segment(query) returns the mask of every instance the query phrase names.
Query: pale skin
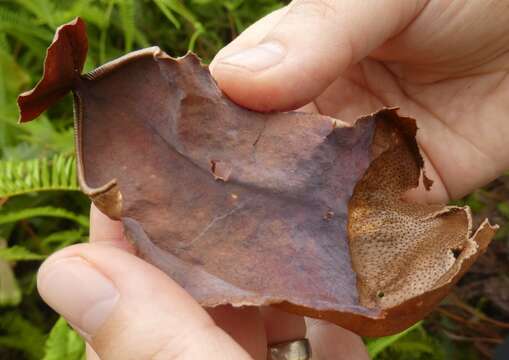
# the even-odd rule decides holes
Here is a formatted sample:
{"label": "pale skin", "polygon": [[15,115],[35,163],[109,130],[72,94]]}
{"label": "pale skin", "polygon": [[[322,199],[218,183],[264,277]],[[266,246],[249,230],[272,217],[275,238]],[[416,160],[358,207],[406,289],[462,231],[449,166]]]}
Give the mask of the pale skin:
{"label": "pale skin", "polygon": [[[426,159],[426,173],[435,181],[431,192],[415,191],[407,198],[427,202],[443,202],[460,197],[485,184],[509,168],[509,152],[506,145],[509,133],[509,3],[505,1],[461,1],[295,0],[289,5],[258,21],[217,54],[211,65],[211,71],[222,90],[238,104],[260,111],[298,109],[322,113],[349,122],[362,115],[386,106],[399,106],[401,114],[416,118],[419,126],[418,142]],[[267,308],[222,308],[206,312],[177,284],[158,270],[133,255],[133,249],[123,237],[120,223],[110,220],[92,207],[90,244],[80,244],[54,254],[40,268],[38,285],[41,295],[55,310],[63,315],[83,334],[89,343],[89,359],[230,359],[266,359],[267,344],[308,336],[312,344],[315,359],[368,359],[360,338],[344,329],[321,322],[308,323],[307,331],[304,319]],[[71,291],[72,285],[80,282],[89,284]],[[72,279],[59,277],[61,273],[72,274]]]}

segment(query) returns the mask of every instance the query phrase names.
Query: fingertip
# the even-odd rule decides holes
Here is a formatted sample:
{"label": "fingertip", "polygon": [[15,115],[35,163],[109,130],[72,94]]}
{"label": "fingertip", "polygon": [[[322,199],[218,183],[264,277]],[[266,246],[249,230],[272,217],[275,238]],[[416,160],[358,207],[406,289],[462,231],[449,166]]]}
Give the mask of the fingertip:
{"label": "fingertip", "polygon": [[270,344],[274,344],[301,339],[305,337],[306,333],[306,325],[303,317],[298,315],[287,313],[271,306],[261,307],[261,313],[264,320],[265,329],[268,343]]}
{"label": "fingertip", "polygon": [[357,360],[369,360],[369,356],[366,348],[361,338],[357,335],[345,329],[330,323],[320,320],[306,318],[307,332],[307,337],[310,341],[313,352],[313,357],[318,359]]}
{"label": "fingertip", "polygon": [[[212,73],[222,91],[235,102],[250,109],[260,111],[283,111],[295,109],[314,100],[350,66],[367,56],[392,36],[404,25],[411,21],[416,14],[414,7],[410,6],[411,12],[402,2],[390,1],[387,5],[372,1],[370,6],[354,1],[329,2],[305,0],[295,0],[282,11],[264,24],[258,24],[245,36],[240,40],[236,40],[221,51],[211,65]],[[379,10],[391,9],[388,18],[377,22]]]}
{"label": "fingertip", "polygon": [[296,109],[310,102],[324,91],[337,76],[341,68],[349,62],[349,51],[344,51],[334,57],[308,39],[307,44],[303,41],[298,41],[293,37],[304,38],[298,34],[303,29],[293,28],[285,32],[293,31],[292,36],[286,33],[282,34],[271,33],[261,42],[257,44],[244,44],[240,46],[236,45],[234,51],[230,47],[224,54],[219,54],[211,65],[211,72],[221,90],[236,103],[253,110],[265,112],[270,111],[286,111]]}
{"label": "fingertip", "polygon": [[102,359],[141,359],[156,358],[223,359],[226,353],[232,359],[248,359],[247,353],[226,334],[216,326],[210,317],[186,291],[157,268],[132,255],[113,247],[100,244],[80,244],[60,251],[48,259],[42,267],[38,279],[38,284],[41,294],[47,303],[68,320],[79,333],[86,338]]}
{"label": "fingertip", "polygon": [[41,267],[37,277],[37,285],[39,293],[46,303],[65,318],[82,336],[90,340],[92,335],[97,332],[116,307],[120,297],[119,292],[113,282],[89,262],[80,256],[62,252],[59,256],[46,262]]}
{"label": "fingertip", "polygon": [[253,359],[266,359],[267,347],[267,340],[265,336],[264,325],[258,307],[249,306],[239,307],[234,307],[230,305],[223,305],[212,308],[208,308],[207,311],[217,325],[239,344],[245,350],[250,354]]}
{"label": "fingertip", "polygon": [[299,76],[290,76],[296,68],[293,60],[287,58],[288,52],[288,46],[276,38],[267,37],[268,35],[288,11],[288,7],[283,7],[261,19],[247,29],[229,44],[219,51],[208,67],[221,90],[233,101],[239,105],[252,110],[264,112],[293,110],[309,102],[310,98],[316,94],[313,84],[302,84]]}
{"label": "fingertip", "polygon": [[97,354],[93,349],[89,343],[86,343],[86,360],[101,360]]}
{"label": "fingertip", "polygon": [[248,70],[225,63],[217,63],[211,71],[219,87],[232,101],[241,106],[251,110],[263,112],[278,111],[285,111],[297,109],[309,102],[309,96],[298,96],[290,81],[278,81],[276,77],[254,74]]}

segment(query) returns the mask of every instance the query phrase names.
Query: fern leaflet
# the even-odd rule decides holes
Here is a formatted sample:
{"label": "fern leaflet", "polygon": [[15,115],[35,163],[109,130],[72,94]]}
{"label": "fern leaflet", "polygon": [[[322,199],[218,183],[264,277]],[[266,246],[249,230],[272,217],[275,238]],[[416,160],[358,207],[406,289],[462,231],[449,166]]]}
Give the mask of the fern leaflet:
{"label": "fern leaflet", "polygon": [[18,161],[6,160],[0,161],[0,198],[35,192],[53,190],[58,190],[75,191],[79,190],[77,179],[76,160],[74,156],[58,154],[50,158],[34,159],[22,161]]}
{"label": "fern leaflet", "polygon": [[88,228],[89,224],[88,217],[83,215],[76,214],[72,212],[65,209],[46,206],[44,207],[38,207],[28,208],[20,210],[10,212],[6,212],[0,213],[0,225],[8,223],[16,222],[20,220],[37,217],[53,217],[71,220],[83,226],[83,227]]}
{"label": "fern leaflet", "polygon": [[26,248],[22,246],[18,245],[13,246],[0,249],[0,259],[7,261],[24,261],[43,260],[46,256],[32,252]]}

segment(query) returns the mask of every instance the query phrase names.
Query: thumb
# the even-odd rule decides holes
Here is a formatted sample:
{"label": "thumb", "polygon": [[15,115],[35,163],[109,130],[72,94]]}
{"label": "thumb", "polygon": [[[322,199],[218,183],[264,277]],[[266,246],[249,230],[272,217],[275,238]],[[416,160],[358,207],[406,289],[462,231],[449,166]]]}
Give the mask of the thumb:
{"label": "thumb", "polygon": [[385,1],[373,0],[294,0],[287,7],[272,14],[254,24],[218,54],[211,64],[211,71],[222,90],[233,100],[239,104],[252,109],[262,111],[295,109],[308,103],[320,94],[349,66],[359,61],[403,29],[415,18],[425,5],[426,0],[389,0]]}
{"label": "thumb", "polygon": [[38,274],[38,288],[41,295],[48,304],[65,317],[93,348],[101,360],[127,359],[250,359],[249,355],[222,330],[216,326],[210,317],[186,292],[159,270],[131,254],[111,246],[92,244],[83,244],[70,247],[51,256],[41,267]]}

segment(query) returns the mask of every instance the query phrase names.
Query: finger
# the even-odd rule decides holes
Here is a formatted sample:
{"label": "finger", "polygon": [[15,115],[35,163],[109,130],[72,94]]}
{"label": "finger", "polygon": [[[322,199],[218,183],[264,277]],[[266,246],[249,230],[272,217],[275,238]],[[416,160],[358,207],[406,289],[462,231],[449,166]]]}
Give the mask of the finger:
{"label": "finger", "polygon": [[311,103],[306,104],[298,109],[297,110],[302,112],[311,113],[319,113],[319,111],[317,107],[314,102],[309,102]]}
{"label": "finger", "polygon": [[228,45],[223,48],[219,51],[209,65],[211,71],[214,75],[214,68],[218,62],[219,59],[225,58],[236,53],[240,50],[250,48],[255,46],[262,41],[265,36],[275,27],[288,10],[288,5],[265,16],[247,28],[240,34]]}
{"label": "finger", "polygon": [[303,317],[284,312],[269,306],[261,308],[261,313],[264,320],[266,336],[268,344],[275,344],[288,341],[300,339],[304,338],[306,335],[306,326]]}
{"label": "finger", "polygon": [[219,327],[229,335],[251,355],[255,359],[266,360],[267,338],[266,340],[264,324],[258,308],[256,307],[247,307],[235,308],[228,305],[207,309],[207,311],[218,327]]}
{"label": "finger", "polygon": [[121,221],[115,221],[104,215],[92,202],[90,213],[90,236],[89,241],[92,243],[98,243],[111,245],[127,251],[131,253],[135,253],[135,247],[125,237],[123,233],[123,227]]}
{"label": "finger", "polygon": [[63,250],[53,255],[44,262],[38,273],[38,288],[41,295],[48,304],[65,317],[90,344],[102,360],[127,359],[250,359],[249,355],[224,332],[213,321],[194,299],[173,281],[156,268],[133,255],[112,246],[93,244],[79,244]]}
{"label": "finger", "polygon": [[101,360],[95,352],[90,345],[91,344],[86,343],[86,359],[89,360]]}
{"label": "finger", "polygon": [[232,338],[251,354],[255,359],[265,359],[267,344],[274,344],[304,338],[306,334],[305,322],[303,317],[280,311],[271,307],[266,307],[258,308],[252,307],[234,308],[230,306],[222,306],[212,309],[207,310],[218,326],[228,333]]}
{"label": "finger", "polygon": [[309,102],[325,90],[347,67],[363,58],[405,27],[415,18],[426,2],[425,0],[412,0],[408,1],[390,0],[386,1],[370,0],[361,1],[353,0],[294,0],[283,15],[273,27],[271,21],[265,21],[254,25],[263,29],[252,28],[250,32],[256,34],[262,33],[268,29],[267,34],[255,44],[243,40],[231,43],[219,58],[214,60],[212,72],[221,89],[236,102],[249,108],[262,111],[295,109]]}
{"label": "finger", "polygon": [[306,318],[307,332],[307,338],[309,339],[313,353],[313,360],[370,360],[365,346],[360,337],[347,330],[332,324],[323,321]]}
{"label": "finger", "polygon": [[[406,191],[403,195],[402,199],[409,202],[425,204],[443,204],[451,200],[450,195],[440,175],[431,162],[425,150],[421,146],[420,150],[424,161],[424,172],[420,177],[418,186]],[[433,184],[429,190],[424,186],[423,175],[432,180]]]}

